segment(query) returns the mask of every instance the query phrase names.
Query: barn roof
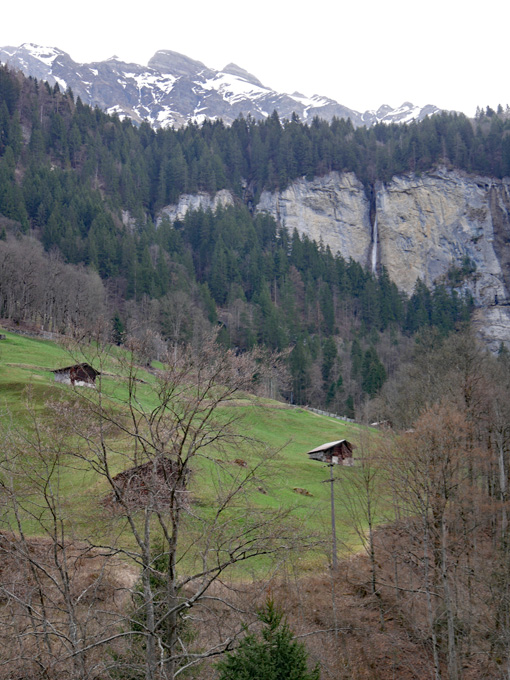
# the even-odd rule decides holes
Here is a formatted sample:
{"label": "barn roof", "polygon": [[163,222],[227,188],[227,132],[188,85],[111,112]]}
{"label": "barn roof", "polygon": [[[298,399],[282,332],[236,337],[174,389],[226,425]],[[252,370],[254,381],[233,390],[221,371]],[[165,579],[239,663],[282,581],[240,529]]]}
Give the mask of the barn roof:
{"label": "barn roof", "polygon": [[326,443],[307,452],[307,454],[311,454],[326,451],[340,444],[344,443],[350,450],[355,446],[345,439],[335,441]]}
{"label": "barn roof", "polygon": [[81,368],[84,370],[97,376],[100,372],[93,368],[90,364],[86,363],[80,363],[73,365],[53,370],[52,373],[64,373],[69,371],[73,369]]}

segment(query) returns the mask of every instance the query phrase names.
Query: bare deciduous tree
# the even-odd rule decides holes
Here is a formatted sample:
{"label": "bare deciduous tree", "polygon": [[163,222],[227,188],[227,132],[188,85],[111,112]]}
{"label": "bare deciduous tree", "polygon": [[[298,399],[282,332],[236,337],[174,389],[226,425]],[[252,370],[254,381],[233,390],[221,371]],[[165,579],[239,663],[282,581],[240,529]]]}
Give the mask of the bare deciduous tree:
{"label": "bare deciduous tree", "polygon": [[420,550],[414,549],[413,559],[418,560],[421,568],[422,580],[418,588],[425,596],[434,662],[434,675],[437,680],[441,677],[440,652],[442,639],[446,640],[446,652],[449,680],[457,680],[459,673],[456,621],[461,617],[459,597],[455,597],[455,567],[462,549],[455,535],[459,516],[464,509],[463,496],[469,489],[470,449],[468,445],[470,427],[463,414],[447,403],[439,403],[424,412],[415,425],[413,431],[408,433],[400,440],[398,450],[391,466],[392,483],[407,512],[415,518],[420,529]]}
{"label": "bare deciduous tree", "polygon": [[98,318],[106,312],[106,296],[103,284],[98,274],[81,266],[66,264],[56,252],[45,254],[41,244],[33,238],[25,237],[20,240],[12,238],[5,242],[0,242],[0,316],[19,322],[23,321],[37,324],[47,331],[68,332],[77,326],[92,328]]}
{"label": "bare deciduous tree", "polygon": [[[127,353],[112,355],[101,343],[91,342],[81,349],[101,373],[97,390],[78,388],[61,400],[47,405],[46,433],[43,439],[37,413],[29,429],[31,445],[23,434],[4,461],[7,480],[4,484],[5,521],[21,550],[14,550],[24,569],[30,569],[40,603],[34,608],[32,592],[28,599],[18,598],[32,626],[13,636],[20,649],[20,662],[32,653],[27,651],[33,644],[49,678],[66,672],[77,678],[98,677],[113,666],[129,668],[130,678],[153,680],[178,677],[186,669],[229,648],[243,627],[221,625],[229,599],[225,580],[232,568],[257,558],[279,558],[298,540],[295,526],[289,531],[287,512],[256,503],[261,482],[269,487],[268,468],[277,453],[249,438],[241,429],[236,399],[245,398],[259,367],[253,354],[239,355],[219,348],[212,336],[196,351],[173,348],[160,370],[148,374],[140,369],[136,359],[139,349],[134,341]],[[73,523],[78,515],[61,489],[64,467],[96,479],[99,507],[94,514],[93,531],[75,537]],[[122,605],[99,602],[100,581],[117,572],[111,565],[134,565],[140,574],[135,585],[124,583]],[[48,550],[54,556],[51,570],[42,557],[35,560],[25,533],[28,521],[33,532],[46,534]],[[101,561],[91,587],[76,588],[76,574],[85,553]],[[196,641],[192,632],[194,617],[211,619],[208,637]],[[118,379],[109,379],[104,373],[113,366]],[[246,467],[231,463],[242,454]],[[52,600],[49,594],[56,587],[58,596]],[[219,608],[223,613],[213,621],[212,617]],[[31,469],[33,454],[39,463]]]}
{"label": "bare deciduous tree", "polygon": [[380,437],[374,437],[368,428],[360,429],[355,458],[356,465],[347,478],[340,476],[339,500],[344,507],[348,518],[349,528],[354,530],[361,544],[369,559],[371,576],[370,589],[371,595],[376,599],[379,606],[381,629],[384,630],[384,615],[378,582],[376,552],[374,537],[377,522],[380,521],[385,490],[382,480],[384,468],[384,443]]}

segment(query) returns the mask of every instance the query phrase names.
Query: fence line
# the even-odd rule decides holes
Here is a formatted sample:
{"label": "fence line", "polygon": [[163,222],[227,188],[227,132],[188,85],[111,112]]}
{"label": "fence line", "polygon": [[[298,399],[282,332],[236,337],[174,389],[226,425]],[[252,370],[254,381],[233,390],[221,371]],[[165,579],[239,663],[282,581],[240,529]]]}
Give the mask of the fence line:
{"label": "fence line", "polygon": [[317,414],[344,421],[345,422],[355,423],[356,421],[353,419],[333,413],[311,407],[307,406],[299,405],[292,405],[293,408],[302,408]]}

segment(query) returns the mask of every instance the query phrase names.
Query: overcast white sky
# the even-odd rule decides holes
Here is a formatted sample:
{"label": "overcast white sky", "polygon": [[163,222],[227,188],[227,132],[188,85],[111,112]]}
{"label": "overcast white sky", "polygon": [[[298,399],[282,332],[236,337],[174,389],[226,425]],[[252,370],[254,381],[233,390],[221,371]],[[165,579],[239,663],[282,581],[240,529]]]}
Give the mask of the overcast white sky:
{"label": "overcast white sky", "polygon": [[510,16],[510,3],[498,0],[474,4],[459,0],[430,0],[425,3],[412,3],[407,0],[377,0],[355,1],[316,0],[302,5],[286,0],[256,0],[244,3],[239,0],[193,1],[155,0],[134,4],[95,0],[75,4],[65,0],[13,0],[3,5],[0,29],[0,46],[17,45],[27,42],[62,48],[77,62],[101,61],[115,54],[123,60],[145,64],[158,49],[175,50],[218,70],[233,61],[260,79],[263,84],[279,91],[326,95],[351,108],[362,111],[388,104],[395,107],[407,100],[422,106],[428,103],[474,115],[475,107],[510,103],[508,79],[508,27]]}

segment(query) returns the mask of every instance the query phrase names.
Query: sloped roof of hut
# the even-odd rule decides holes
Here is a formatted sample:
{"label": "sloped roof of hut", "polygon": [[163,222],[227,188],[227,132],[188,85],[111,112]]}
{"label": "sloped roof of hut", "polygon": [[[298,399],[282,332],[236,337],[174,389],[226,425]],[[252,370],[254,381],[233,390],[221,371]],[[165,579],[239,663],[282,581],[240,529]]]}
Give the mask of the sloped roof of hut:
{"label": "sloped roof of hut", "polygon": [[70,371],[73,369],[77,369],[81,368],[89,374],[96,376],[100,374],[100,372],[93,368],[90,364],[86,363],[79,363],[73,365],[53,370],[52,373],[65,373]]}
{"label": "sloped roof of hut", "polygon": [[346,439],[342,439],[323,444],[307,452],[307,454],[319,453],[320,452],[327,451],[343,443],[351,452],[356,447]]}

